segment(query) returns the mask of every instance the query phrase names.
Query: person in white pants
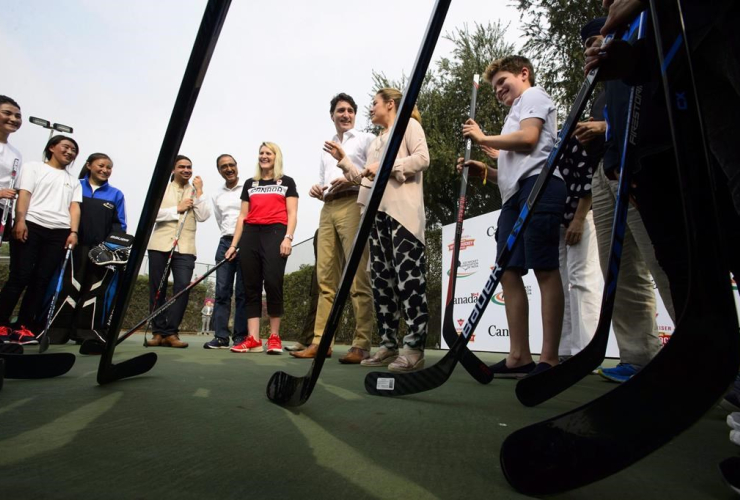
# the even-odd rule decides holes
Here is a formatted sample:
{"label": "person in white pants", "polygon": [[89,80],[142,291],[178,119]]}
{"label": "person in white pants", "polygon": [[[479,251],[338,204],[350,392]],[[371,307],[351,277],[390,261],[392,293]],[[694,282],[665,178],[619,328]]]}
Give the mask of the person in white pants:
{"label": "person in white pants", "polygon": [[559,165],[560,171],[566,182],[568,193],[565,211],[560,230],[560,270],[564,291],[564,314],[563,327],[559,349],[559,357],[563,360],[581,351],[591,340],[595,332],[599,319],[603,286],[593,214],[591,209],[592,201],[591,187],[594,170],[598,159],[590,158],[579,142],[572,138],[566,149],[567,153]]}

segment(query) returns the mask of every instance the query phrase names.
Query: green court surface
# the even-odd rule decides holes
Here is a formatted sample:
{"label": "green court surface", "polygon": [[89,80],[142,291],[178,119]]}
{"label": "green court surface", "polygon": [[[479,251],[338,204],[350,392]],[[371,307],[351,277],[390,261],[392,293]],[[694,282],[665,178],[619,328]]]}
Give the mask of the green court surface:
{"label": "green court surface", "polygon": [[[513,380],[495,380],[488,386],[479,385],[459,366],[449,381],[436,391],[399,399],[367,396],[362,383],[368,368],[340,365],[336,360],[347,348],[340,345],[326,365],[309,403],[291,411],[270,403],[264,394],[271,373],[281,369],[295,375],[305,375],[311,361],[294,359],[288,355],[240,354],[201,348],[207,337],[183,336],[191,345],[189,349],[143,348],[141,336],[134,336],[117,348],[116,360],[156,351],[160,360],[149,374],[100,387],[95,383],[98,357],[80,356],[67,376],[45,380],[7,380],[0,394],[0,498],[10,500],[39,499],[427,499],[529,499],[510,488],[501,471],[498,454],[501,443],[511,431],[577,407],[616,387],[594,374],[555,399],[536,408],[525,408],[515,399]],[[697,425],[657,452],[623,472],[589,486],[550,498],[587,500],[696,499],[734,499],[716,471],[719,461],[740,451],[727,440],[726,412],[714,407]],[[51,346],[52,351],[77,352],[75,345]],[[428,364],[441,358],[443,351],[428,351]],[[490,364],[502,355],[480,354]]]}

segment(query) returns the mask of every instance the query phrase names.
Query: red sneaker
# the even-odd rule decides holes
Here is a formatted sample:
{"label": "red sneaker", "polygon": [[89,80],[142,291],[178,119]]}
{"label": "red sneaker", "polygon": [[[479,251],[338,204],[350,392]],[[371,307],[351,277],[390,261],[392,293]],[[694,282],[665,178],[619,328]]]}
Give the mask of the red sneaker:
{"label": "red sneaker", "polygon": [[20,329],[13,330],[9,338],[9,343],[15,343],[23,345],[35,344],[39,343],[37,339],[35,334],[24,326],[21,325]]}
{"label": "red sneaker", "polygon": [[5,343],[10,342],[10,337],[12,333],[12,330],[8,327],[0,326],[0,343]]}
{"label": "red sneaker", "polygon": [[271,334],[267,341],[267,354],[280,354],[283,352],[281,340],[278,334]]}
{"label": "red sneaker", "polygon": [[261,340],[256,340],[252,337],[248,336],[244,341],[238,344],[231,347],[229,351],[239,353],[260,352],[264,351],[263,345]]}

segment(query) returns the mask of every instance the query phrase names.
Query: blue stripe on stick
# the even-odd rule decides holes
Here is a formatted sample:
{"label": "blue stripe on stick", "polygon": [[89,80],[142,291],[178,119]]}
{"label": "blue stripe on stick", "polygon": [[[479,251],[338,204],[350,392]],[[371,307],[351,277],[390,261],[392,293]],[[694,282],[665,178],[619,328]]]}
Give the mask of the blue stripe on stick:
{"label": "blue stripe on stick", "polygon": [[683,36],[681,33],[674,42],[671,48],[665,56],[664,61],[661,68],[662,73],[665,73],[669,65],[671,64],[672,60],[678,51],[683,41]]}

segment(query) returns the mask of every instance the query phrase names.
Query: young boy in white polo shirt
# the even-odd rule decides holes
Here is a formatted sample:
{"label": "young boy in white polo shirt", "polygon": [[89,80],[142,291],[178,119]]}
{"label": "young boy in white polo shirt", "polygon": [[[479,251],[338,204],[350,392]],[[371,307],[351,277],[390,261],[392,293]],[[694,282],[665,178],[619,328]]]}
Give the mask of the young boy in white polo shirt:
{"label": "young boy in white polo shirt", "polygon": [[[534,211],[532,217],[501,278],[510,333],[510,352],[506,359],[491,367],[496,377],[520,378],[532,373],[543,371],[558,364],[558,349],[563,320],[564,298],[559,269],[559,226],[566,198],[566,187],[556,170]],[[508,237],[556,141],[556,108],[548,94],[535,84],[534,70],[530,61],[520,56],[509,56],[490,63],[483,77],[492,84],[497,100],[510,108],[500,135],[486,136],[473,119],[468,120],[463,127],[463,135],[484,148],[500,149],[497,170],[476,161],[469,161],[470,173],[498,183],[501,192],[503,205],[496,232],[498,254],[502,252]],[[533,269],[541,291],[542,303],[543,341],[539,364],[535,365],[529,346],[528,317],[528,299],[522,276]]]}

